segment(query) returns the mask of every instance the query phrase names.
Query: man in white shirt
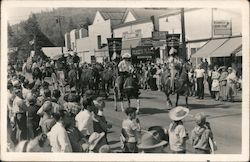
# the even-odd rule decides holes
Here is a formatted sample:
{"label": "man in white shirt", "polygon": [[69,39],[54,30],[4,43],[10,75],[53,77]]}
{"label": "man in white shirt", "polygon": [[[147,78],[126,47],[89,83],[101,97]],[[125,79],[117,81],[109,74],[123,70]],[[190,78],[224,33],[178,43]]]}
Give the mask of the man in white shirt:
{"label": "man in white shirt", "polygon": [[132,73],[134,71],[134,67],[133,66],[129,60],[131,58],[131,54],[127,53],[126,53],[122,55],[123,60],[118,64],[118,68],[120,77],[121,77],[121,81],[119,85],[121,92],[123,89],[123,87],[125,80],[128,76],[128,74]]}
{"label": "man in white shirt", "polygon": [[76,124],[76,126],[83,135],[88,138],[94,131],[93,124],[93,119],[92,108],[89,104],[86,109],[83,109],[77,114],[75,118]]}
{"label": "man in white shirt", "polygon": [[51,151],[54,152],[72,152],[72,147],[70,143],[70,141],[67,132],[64,127],[63,123],[65,122],[63,121],[69,120],[67,117],[66,111],[64,110],[60,110],[59,113],[55,113],[53,116],[56,121],[56,124],[52,127],[50,131],[47,135],[50,142],[51,148],[52,146]]}
{"label": "man in white shirt", "polygon": [[195,72],[195,76],[197,81],[197,97],[198,95],[197,99],[204,99],[204,86],[206,79],[205,70],[201,68],[201,64],[200,63],[197,67],[194,72]]}

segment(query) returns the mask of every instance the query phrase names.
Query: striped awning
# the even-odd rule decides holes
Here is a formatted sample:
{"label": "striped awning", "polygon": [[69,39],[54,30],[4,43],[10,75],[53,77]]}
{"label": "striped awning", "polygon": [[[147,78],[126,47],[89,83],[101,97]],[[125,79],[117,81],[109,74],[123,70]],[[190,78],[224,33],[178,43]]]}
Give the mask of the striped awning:
{"label": "striped awning", "polygon": [[218,48],[210,54],[210,57],[230,57],[232,53],[233,54],[235,53],[234,51],[239,48],[242,44],[242,37],[237,37],[233,38],[230,38],[225,42]]}
{"label": "striped awning", "polygon": [[197,58],[210,57],[208,56],[218,48],[224,44],[228,39],[226,38],[224,39],[216,39],[208,41],[205,45],[204,45],[195,53],[190,57]]}

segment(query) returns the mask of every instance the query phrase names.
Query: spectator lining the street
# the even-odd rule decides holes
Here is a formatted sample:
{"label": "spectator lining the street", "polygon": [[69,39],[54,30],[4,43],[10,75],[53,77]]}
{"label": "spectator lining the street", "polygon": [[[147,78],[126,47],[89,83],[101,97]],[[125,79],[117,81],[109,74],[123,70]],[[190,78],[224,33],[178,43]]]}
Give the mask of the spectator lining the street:
{"label": "spectator lining the street", "polygon": [[197,85],[197,97],[198,95],[197,99],[204,99],[204,86],[205,82],[206,78],[205,80],[206,75],[205,74],[205,70],[201,68],[201,64],[199,64],[197,68],[196,70],[195,68],[195,74]]}
{"label": "spectator lining the street", "polygon": [[156,130],[153,130],[149,131],[145,131],[141,132],[143,133],[141,137],[141,143],[137,145],[141,153],[164,153],[164,144],[165,146],[168,142],[161,139],[160,135],[159,134]]}
{"label": "spectator lining the street", "polygon": [[226,101],[227,99],[227,80],[228,72],[225,70],[227,69],[226,66],[224,66],[221,68],[222,70],[219,80],[220,82],[220,96],[222,101]]}
{"label": "spectator lining the street", "polygon": [[213,99],[214,97],[212,90],[212,84],[213,80],[212,79],[212,75],[213,69],[211,65],[209,65],[206,72],[207,72],[206,75],[207,75],[207,79],[208,87],[210,94],[210,95]]}
{"label": "spectator lining the street", "polygon": [[84,104],[80,112],[75,116],[76,126],[83,135],[88,138],[93,132],[94,131],[93,124],[93,116],[92,112],[94,108],[93,107],[92,102],[93,102],[91,99],[90,101],[86,101],[87,103],[84,102],[83,104]]}
{"label": "spectator lining the street", "polygon": [[80,112],[81,108],[78,102],[77,103],[77,98],[78,98],[76,94],[70,93],[68,96],[67,102],[65,102],[63,106],[65,108],[63,109],[70,113],[74,114],[75,117],[79,112]]}
{"label": "spectator lining the street", "polygon": [[234,97],[237,93],[236,86],[237,81],[237,77],[235,72],[230,66],[228,69],[228,75],[226,79],[227,79],[227,95],[228,101],[232,102],[234,101]]}
{"label": "spectator lining the street", "polygon": [[51,101],[52,102],[52,106],[53,108],[52,113],[57,113],[60,111],[58,110],[64,109],[61,107],[63,106],[59,104],[59,99],[61,96],[61,94],[59,90],[57,89],[55,89],[54,91],[53,89]]}
{"label": "spectator lining the street", "polygon": [[206,117],[204,113],[198,113],[195,115],[195,119],[196,125],[192,131],[191,136],[191,143],[194,149],[196,154],[210,154],[211,152],[211,148],[209,142],[209,138],[212,139],[213,139],[213,134],[210,127],[210,122],[209,124],[206,120]]}
{"label": "spectator lining the street", "polygon": [[15,96],[16,96],[13,102],[13,107],[14,121],[16,128],[16,141],[19,142],[22,140],[26,140],[27,138],[27,122],[26,124],[27,118],[26,114],[27,110],[27,107],[23,98],[22,95],[21,89],[16,89],[15,92]]}
{"label": "spectator lining the street", "polygon": [[72,148],[70,143],[68,135],[65,129],[65,121],[69,120],[68,119],[67,116],[67,112],[64,110],[60,110],[59,113],[53,113],[52,115],[56,122],[56,123],[51,129],[49,133],[47,133],[50,144],[52,148],[51,149],[52,152],[72,152]]}
{"label": "spectator lining the street", "polygon": [[105,105],[104,101],[100,98],[98,98],[93,101],[95,107],[93,113],[94,111],[93,124],[94,128],[94,132],[100,133],[104,132],[105,133],[105,137],[104,137],[107,143],[108,143],[107,136],[107,134],[108,130],[113,126],[107,122],[105,117],[103,113],[103,108],[104,110]]}
{"label": "spectator lining the street", "polygon": [[219,71],[220,69],[217,68],[217,66],[214,66],[214,70],[212,72],[212,87],[211,91],[212,89],[212,93],[213,99],[214,97],[217,102],[219,99],[220,84],[219,83],[220,74]]}
{"label": "spectator lining the street", "polygon": [[75,115],[71,113],[68,113],[68,111],[65,115],[65,119],[67,119],[68,120],[64,120],[64,125],[66,130],[72,147],[72,151],[75,152],[83,152],[82,145],[83,144],[87,142],[87,140],[85,136],[83,136],[83,135],[78,129],[75,125]]}
{"label": "spectator lining the street", "polygon": [[138,150],[137,145],[140,132],[141,127],[138,118],[136,118],[136,113],[137,109],[133,107],[134,108],[130,107],[126,109],[125,112],[127,116],[127,118],[122,121],[122,134],[121,132],[122,141],[124,145],[123,150],[124,148],[123,152],[128,153],[138,153]]}
{"label": "spectator lining the street", "polygon": [[52,116],[52,109],[53,109],[51,101],[45,101],[45,102],[42,106],[37,112],[38,115],[43,116],[40,119],[39,125],[40,125],[42,133],[46,133],[50,131],[52,127],[56,124],[56,122]]}
{"label": "spectator lining the street", "polygon": [[168,130],[169,138],[169,143],[172,153],[179,154],[186,153],[186,141],[188,138],[188,134],[183,124],[182,120],[188,115],[189,111],[189,109],[184,107],[179,106],[174,108],[169,112],[169,116],[172,121],[169,126]]}

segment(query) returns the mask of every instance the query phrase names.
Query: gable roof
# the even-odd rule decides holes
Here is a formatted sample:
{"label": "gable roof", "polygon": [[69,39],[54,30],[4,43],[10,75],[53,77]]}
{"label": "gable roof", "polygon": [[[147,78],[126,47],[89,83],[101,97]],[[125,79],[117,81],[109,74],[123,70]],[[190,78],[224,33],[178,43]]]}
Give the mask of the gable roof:
{"label": "gable roof", "polygon": [[103,18],[106,20],[110,19],[111,21],[111,26],[115,26],[121,24],[122,22],[122,20],[126,11],[126,8],[101,8],[99,11]]}

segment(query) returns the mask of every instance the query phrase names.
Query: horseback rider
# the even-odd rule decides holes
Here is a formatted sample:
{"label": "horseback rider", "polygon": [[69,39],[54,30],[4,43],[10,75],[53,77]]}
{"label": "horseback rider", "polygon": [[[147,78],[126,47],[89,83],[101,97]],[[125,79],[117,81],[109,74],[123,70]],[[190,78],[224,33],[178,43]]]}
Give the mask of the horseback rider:
{"label": "horseback rider", "polygon": [[172,46],[169,52],[170,57],[168,58],[167,62],[169,65],[170,73],[170,75],[171,89],[173,95],[175,91],[174,83],[174,80],[177,75],[177,74],[180,69],[178,69],[178,65],[181,65],[181,62],[177,55],[177,50],[174,48]]}
{"label": "horseback rider", "polygon": [[121,90],[123,90],[123,86],[126,79],[129,75],[131,73],[134,71],[134,68],[130,61],[131,55],[132,54],[126,53],[122,55],[122,61],[118,64],[118,68],[119,72],[118,72],[121,79],[120,86]]}
{"label": "horseback rider", "polygon": [[76,69],[77,67],[78,69],[80,61],[80,57],[78,56],[76,52],[74,52],[73,57],[73,63]]}

